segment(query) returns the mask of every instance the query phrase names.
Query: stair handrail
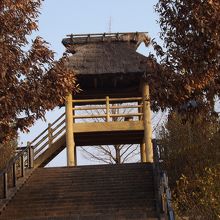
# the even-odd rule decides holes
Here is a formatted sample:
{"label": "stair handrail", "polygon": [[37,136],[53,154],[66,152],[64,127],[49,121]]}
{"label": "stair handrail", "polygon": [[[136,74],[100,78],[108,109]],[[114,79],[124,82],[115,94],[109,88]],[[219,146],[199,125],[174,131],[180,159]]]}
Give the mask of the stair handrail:
{"label": "stair handrail", "polygon": [[[8,174],[11,170],[12,172],[12,187],[16,187],[17,183],[16,162],[17,163],[19,160],[20,164],[20,177],[25,177],[25,169],[29,169],[33,168],[33,159],[34,161],[33,152],[33,148],[29,145],[27,146],[19,152],[12,158],[9,161],[6,165],[4,169],[0,172],[0,177],[4,178],[3,179],[3,199],[6,199],[8,195],[9,186],[8,185]],[[27,156],[26,160],[24,159],[26,153],[27,155]],[[26,166],[25,164],[26,161]]]}
{"label": "stair handrail", "polygon": [[53,142],[65,129],[65,117],[64,119],[65,113],[63,113],[53,122],[48,124],[48,127],[42,131],[39,135],[30,142],[27,143],[32,146],[33,146],[35,159],[38,157],[39,153],[42,153],[42,151],[48,148]]}
{"label": "stair handrail", "polygon": [[159,206],[159,210],[160,214],[161,212],[168,216],[168,219],[171,220],[175,220],[174,210],[173,210],[171,202],[172,200],[171,196],[171,192],[168,183],[168,177],[165,171],[163,171],[160,164],[161,164],[161,160],[159,147],[155,138],[152,140],[153,148],[154,162],[154,166],[155,182],[157,190],[157,199]]}
{"label": "stair handrail", "polygon": [[[65,127],[65,118],[63,119],[65,113],[64,113],[56,119],[53,123],[49,124],[47,128],[42,131],[39,135],[30,142],[27,143],[27,146],[18,148],[16,151],[16,153],[9,161],[0,173],[0,178],[3,178],[3,199],[6,199],[8,196],[8,192],[9,188],[8,183],[8,174],[11,170],[12,174],[12,188],[16,187],[18,178],[16,168],[16,164],[19,164],[20,168],[20,176],[18,177],[25,177],[26,169],[30,169],[34,168],[34,161],[37,157],[40,152],[41,152],[51,144],[56,137],[57,137],[64,131]],[[42,143],[44,143],[39,149],[38,146]],[[48,139],[45,143],[43,142],[47,139]],[[52,126],[56,126],[53,129]]]}
{"label": "stair handrail", "polygon": [[168,177],[165,171],[162,171],[161,176],[162,174],[161,180],[162,184],[161,182],[162,188],[162,192],[165,197],[166,209],[169,219],[170,220],[175,220],[174,211],[171,204],[172,200],[171,196],[171,192],[168,184]]}
{"label": "stair handrail", "polygon": [[[45,129],[36,137],[30,142],[29,142],[32,146],[35,141],[36,143],[36,139],[37,141],[42,135],[48,131],[49,126]],[[56,122],[57,122],[66,114],[64,113],[56,119],[52,124],[49,125],[54,126],[52,125],[56,124]]]}

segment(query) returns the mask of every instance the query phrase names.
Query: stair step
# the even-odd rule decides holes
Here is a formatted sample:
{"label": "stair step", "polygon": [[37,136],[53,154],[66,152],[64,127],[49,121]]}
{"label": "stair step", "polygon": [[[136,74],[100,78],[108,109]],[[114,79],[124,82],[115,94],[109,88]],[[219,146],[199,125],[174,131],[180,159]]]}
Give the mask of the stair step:
{"label": "stair step", "polygon": [[130,213],[127,211],[126,210],[126,214],[121,213],[119,214],[114,213],[108,214],[107,213],[103,214],[91,214],[87,215],[83,214],[76,214],[68,216],[64,215],[56,216],[52,216],[54,217],[49,216],[29,217],[7,217],[3,220],[157,220],[160,218],[155,217],[155,212],[147,214],[142,212],[134,212]]}
{"label": "stair step", "polygon": [[94,219],[99,220],[119,220],[136,219],[145,220],[156,219],[156,204],[154,191],[153,172],[152,165],[148,164],[128,164],[124,165],[111,165],[89,166],[74,167],[52,168],[37,168],[26,183],[9,203],[0,216],[0,220],[32,220],[59,220],[63,219],[72,220]]}

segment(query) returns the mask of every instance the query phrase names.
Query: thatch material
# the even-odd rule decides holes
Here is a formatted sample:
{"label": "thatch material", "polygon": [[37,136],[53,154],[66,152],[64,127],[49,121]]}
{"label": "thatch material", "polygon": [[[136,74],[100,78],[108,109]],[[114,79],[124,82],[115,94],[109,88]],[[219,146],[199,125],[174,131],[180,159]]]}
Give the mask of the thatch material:
{"label": "thatch material", "polygon": [[69,59],[68,67],[74,70],[77,75],[78,82],[82,91],[81,93],[76,95],[75,98],[91,98],[104,97],[107,95],[113,97],[119,97],[140,96],[141,94],[139,88],[141,80],[147,68],[143,68],[143,64],[147,63],[148,58],[136,52],[137,47],[143,40],[147,46],[150,41],[148,36],[143,33],[129,33],[127,34],[121,34],[120,37],[116,34],[112,34],[105,36],[102,34],[95,34],[90,36],[86,35],[75,36],[71,35],[70,37],[63,40],[63,43],[72,54]]}
{"label": "thatch material", "polygon": [[[133,36],[131,33],[122,35],[116,41],[116,37],[106,37],[105,41],[102,37],[91,37],[89,41],[87,37],[68,38],[63,40],[64,44],[73,54],[69,60],[68,66],[72,69],[79,75],[103,74],[107,74],[124,73],[122,74],[131,73],[140,73],[144,72],[140,68],[140,63],[144,61],[146,57],[136,52],[137,43],[140,43],[141,39],[144,39],[144,36],[148,39],[146,35],[137,35],[137,33],[133,33]],[[136,36],[136,38],[133,37]]]}
{"label": "thatch material", "polygon": [[135,73],[142,72],[139,67],[141,62],[146,59],[146,57],[138,53],[133,49],[132,50],[128,43],[117,42],[113,43],[108,43],[104,43],[88,44],[76,46],[76,53],[70,57],[69,62],[69,67],[74,70],[77,74],[92,74],[125,73]]}

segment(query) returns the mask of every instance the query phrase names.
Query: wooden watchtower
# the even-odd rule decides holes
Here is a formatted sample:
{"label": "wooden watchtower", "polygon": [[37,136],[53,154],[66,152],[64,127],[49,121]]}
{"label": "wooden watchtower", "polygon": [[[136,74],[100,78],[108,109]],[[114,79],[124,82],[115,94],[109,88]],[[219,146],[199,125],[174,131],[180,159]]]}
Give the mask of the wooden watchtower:
{"label": "wooden watchtower", "polygon": [[[150,42],[149,37],[144,33],[139,33],[86,34],[82,35],[68,35],[62,42],[68,51],[72,53],[68,63],[68,67],[74,70],[77,76],[78,82],[82,91],[75,95],[69,94],[66,99],[66,132],[67,162],[68,166],[72,166],[76,165],[76,146],[108,145],[117,144],[140,144],[141,148],[141,162],[153,162],[153,153],[151,139],[152,139],[151,116],[149,94],[149,87],[144,77],[146,70],[141,69],[141,65],[147,58],[136,51],[140,43],[144,42],[147,47]],[[133,110],[129,113],[125,113],[121,110],[128,108]],[[95,118],[101,118],[102,120],[97,122],[91,121]],[[112,113],[111,109],[118,109],[117,114]],[[121,117],[120,121],[113,120],[116,117]],[[79,120],[87,118],[87,122]]]}
{"label": "wooden watchtower", "polygon": [[[143,41],[147,46],[150,40],[145,33],[117,33],[115,34],[71,35],[63,40],[63,44],[72,54],[67,65],[75,71],[80,86],[82,91],[76,95],[68,94],[66,98],[66,112],[53,122],[23,149],[19,149],[14,157],[0,174],[0,220],[15,220],[34,219],[38,220],[49,219],[78,219],[123,220],[127,219],[134,220],[151,220],[166,219],[175,220],[171,205],[171,197],[166,176],[159,166],[159,152],[154,151],[155,162],[153,160],[151,119],[149,87],[145,78],[146,70],[151,72],[149,66],[144,65],[144,71],[141,67],[143,63],[147,63],[148,58],[136,52],[137,47]],[[141,144],[141,161],[146,163],[137,163],[114,165],[80,166],[76,168],[76,146],[108,145],[118,145],[121,144]],[[65,148],[67,148],[67,167],[44,167],[60,153]],[[123,109],[130,109],[129,113]]]}

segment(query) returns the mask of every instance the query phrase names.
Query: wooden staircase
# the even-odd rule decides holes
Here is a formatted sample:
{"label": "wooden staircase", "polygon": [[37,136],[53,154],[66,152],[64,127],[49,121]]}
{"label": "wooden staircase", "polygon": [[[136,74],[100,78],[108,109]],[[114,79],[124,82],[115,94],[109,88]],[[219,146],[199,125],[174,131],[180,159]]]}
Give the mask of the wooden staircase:
{"label": "wooden staircase", "polygon": [[[144,163],[117,165],[84,166],[52,168],[43,168],[49,162],[62,150],[66,147],[65,119],[63,114],[53,123],[24,148],[20,149],[14,157],[0,174],[0,220],[106,220],[125,220],[129,219],[146,220],[166,219],[175,220],[171,204],[171,198],[166,175],[161,170],[159,165],[158,146],[154,146],[154,163]],[[125,128],[130,127],[130,132],[136,132],[140,128],[131,124],[134,122],[125,122]],[[118,128],[114,132],[121,132],[123,129],[119,126],[114,126]],[[106,133],[108,130],[108,121],[106,127]],[[124,141],[127,138],[122,135]]]}
{"label": "wooden staircase", "polygon": [[157,215],[156,208],[155,191],[153,173],[153,164],[143,163],[141,164],[108,165],[69,167],[55,168],[37,168],[25,184],[8,204],[0,216],[0,220],[73,220],[117,220],[124,220],[131,219],[142,220],[149,219],[147,220],[159,219]]}

